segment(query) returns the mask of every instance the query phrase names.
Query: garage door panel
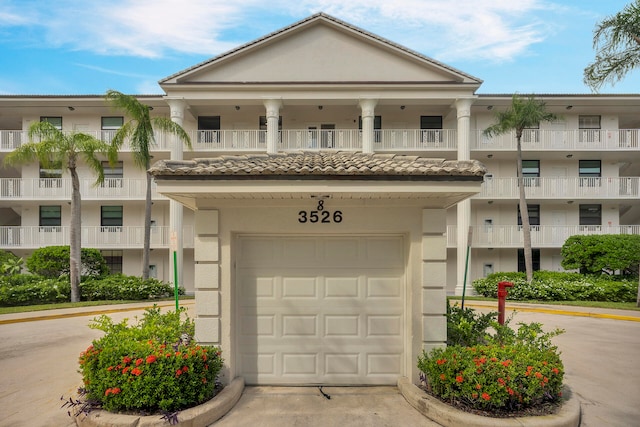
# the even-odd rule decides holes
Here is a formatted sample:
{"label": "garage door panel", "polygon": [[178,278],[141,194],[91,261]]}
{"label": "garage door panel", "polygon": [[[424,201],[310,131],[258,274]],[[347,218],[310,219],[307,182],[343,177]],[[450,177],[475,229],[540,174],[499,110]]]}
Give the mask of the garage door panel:
{"label": "garage door panel", "polygon": [[[385,260],[382,253],[384,247],[393,252],[402,248],[402,237],[324,237],[241,237],[240,251],[246,249],[249,254],[237,257],[237,314],[238,370],[248,384],[394,384],[403,372],[404,338],[404,271],[398,255],[393,253]],[[260,250],[270,251],[269,264],[257,255]],[[374,255],[373,260],[366,257]]]}

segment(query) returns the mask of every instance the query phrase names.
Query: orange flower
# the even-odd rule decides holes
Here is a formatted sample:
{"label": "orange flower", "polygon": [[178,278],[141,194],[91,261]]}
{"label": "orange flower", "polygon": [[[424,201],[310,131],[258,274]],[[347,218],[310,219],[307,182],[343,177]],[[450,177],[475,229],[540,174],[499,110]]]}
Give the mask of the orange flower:
{"label": "orange flower", "polygon": [[484,400],[489,401],[491,398],[489,394],[485,392],[484,394],[483,392],[481,396]]}
{"label": "orange flower", "polygon": [[156,356],[154,355],[149,355],[148,357],[147,355],[146,362],[147,364],[151,364],[156,361]]}
{"label": "orange flower", "polygon": [[132,361],[131,357],[127,356],[126,355],[123,359],[123,363],[126,364],[130,363]]}
{"label": "orange flower", "polygon": [[464,381],[464,380],[462,375],[458,375],[456,378],[456,382],[461,383]]}
{"label": "orange flower", "polygon": [[436,361],[437,365],[441,365],[445,363],[446,363],[446,359],[439,359]]}
{"label": "orange flower", "polygon": [[178,369],[176,372],[176,377],[179,377],[183,373],[181,369]]}
{"label": "orange flower", "polygon": [[443,382],[445,379],[445,374],[440,374],[440,378]]}
{"label": "orange flower", "polygon": [[135,363],[136,366],[138,366],[144,362],[145,361],[141,358],[138,358]]}
{"label": "orange flower", "polygon": [[134,375],[138,376],[142,374],[142,372],[139,368],[135,368],[131,370],[131,373]]}

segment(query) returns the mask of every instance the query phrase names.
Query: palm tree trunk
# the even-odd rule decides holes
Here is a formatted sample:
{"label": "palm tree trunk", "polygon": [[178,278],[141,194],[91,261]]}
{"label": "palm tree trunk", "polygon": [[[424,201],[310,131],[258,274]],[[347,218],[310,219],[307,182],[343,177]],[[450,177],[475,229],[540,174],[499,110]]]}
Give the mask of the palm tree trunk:
{"label": "palm tree trunk", "polygon": [[69,168],[72,180],[71,212],[70,223],[70,273],[71,295],[71,302],[76,302],[80,301],[80,289],[79,289],[81,274],[81,197],[79,180],[75,165]]}
{"label": "palm tree trunk", "polygon": [[[149,278],[150,251],[151,217],[152,202],[151,193],[151,175],[146,172],[146,192],[145,209],[144,232],[144,240],[142,266],[142,277],[144,281]],[[147,170],[149,169],[149,165],[147,163]]]}
{"label": "palm tree trunk", "polygon": [[533,276],[532,254],[531,239],[531,230],[526,199],[522,163],[521,136],[521,132],[519,132],[516,137],[517,141],[517,171],[519,194],[519,203],[523,234],[523,248],[525,263],[525,269],[527,282],[531,283]]}

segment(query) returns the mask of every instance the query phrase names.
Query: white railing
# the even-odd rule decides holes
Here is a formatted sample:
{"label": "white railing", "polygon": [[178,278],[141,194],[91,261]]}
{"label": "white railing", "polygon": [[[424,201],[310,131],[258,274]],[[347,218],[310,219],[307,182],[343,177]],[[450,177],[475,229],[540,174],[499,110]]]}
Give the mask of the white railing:
{"label": "white railing", "polygon": [[362,144],[361,131],[354,129],[317,129],[313,130],[305,129],[300,129],[296,130],[282,130],[280,133],[280,139],[278,148],[283,151],[314,150],[335,150],[358,151],[362,150]]}
{"label": "white railing", "polygon": [[[594,198],[603,199],[640,199],[640,177],[604,177],[600,178],[588,177],[533,177],[524,179],[526,198],[545,199],[569,198],[574,199],[590,199]],[[518,178],[487,178],[482,185],[481,190],[474,198],[508,199],[519,197]]]}
{"label": "white railing", "polygon": [[[568,150],[579,151],[610,150],[608,151],[636,151],[640,149],[640,129],[607,130],[593,129],[558,130],[545,130],[531,129],[525,131],[522,138],[522,149],[528,151]],[[452,151],[457,150],[457,129],[430,130],[412,129],[382,129],[374,131],[374,150],[379,151]],[[333,149],[338,150],[362,150],[361,130],[355,129],[279,130],[279,149],[284,151],[295,150]],[[194,151],[266,151],[266,130],[197,130],[189,133]],[[514,132],[489,138],[483,135],[481,130],[471,130],[470,150],[491,151],[507,151],[516,149],[516,141]],[[19,130],[0,130],[0,151],[8,152],[13,150],[28,140],[27,132]],[[157,132],[155,136],[155,145],[151,151],[166,151],[171,149],[175,143],[174,135]],[[109,130],[98,130],[84,132],[107,142],[111,140],[115,131]],[[121,151],[132,151],[129,143],[125,142]]]}
{"label": "white railing", "polygon": [[191,132],[191,136],[192,147],[194,151],[266,151],[266,131],[258,130],[199,130]]}
{"label": "white railing", "polygon": [[[72,187],[70,178],[36,178],[32,179],[14,178],[0,178],[0,200],[8,200],[12,199],[21,200],[31,199],[36,200],[70,200]],[[105,200],[109,199],[120,200],[144,200],[146,196],[146,179],[106,178],[103,184],[95,186],[95,179],[80,179],[80,189],[82,200]],[[156,185],[152,180],[152,200],[164,200],[167,198],[157,192]]]}
{"label": "white railing", "polygon": [[[593,129],[558,130],[546,130],[530,129],[524,131],[521,141],[522,149],[527,151],[548,150],[566,150],[589,151],[593,150],[634,151],[640,149],[640,129],[607,130]],[[481,129],[472,133],[471,150],[489,150],[493,151],[506,150],[515,150],[517,144],[514,132],[492,137],[484,136]]]}
{"label": "white railing", "polygon": [[[585,226],[581,225],[563,226],[539,225],[541,226],[532,226],[531,236],[533,248],[553,247],[560,248],[570,236],[577,235],[629,234],[640,235],[640,225],[598,226]],[[489,225],[485,226],[472,226],[472,247],[479,248],[523,248],[523,236],[522,227],[515,225]],[[447,226],[447,247],[457,247],[457,226]]]}
{"label": "white railing", "polygon": [[376,132],[375,138],[374,150],[379,151],[425,150],[442,151],[453,151],[457,150],[457,130],[451,129],[430,129],[426,130],[416,129],[384,129]]}
{"label": "white railing", "polygon": [[[0,231],[0,249],[30,249],[49,246],[69,245],[69,226],[48,226],[44,227],[34,226],[29,227],[13,226],[1,226]],[[83,226],[81,231],[82,247],[102,249],[109,248],[116,249],[143,249],[144,227],[132,226],[115,227]],[[170,234],[169,227],[163,226],[154,226],[151,230],[151,248],[170,248]],[[194,238],[193,227],[183,227],[183,246],[189,248],[194,247]]]}

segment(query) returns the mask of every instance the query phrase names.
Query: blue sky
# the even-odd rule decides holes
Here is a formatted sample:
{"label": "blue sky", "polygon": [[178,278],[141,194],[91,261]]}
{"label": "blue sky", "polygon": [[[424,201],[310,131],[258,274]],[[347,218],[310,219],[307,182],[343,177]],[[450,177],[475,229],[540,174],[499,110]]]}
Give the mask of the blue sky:
{"label": "blue sky", "polygon": [[[109,88],[132,94],[160,94],[158,80],[319,12],[324,12],[457,68],[485,81],[477,93],[559,93],[568,94],[591,93],[582,82],[583,68],[595,58],[592,43],[593,28],[598,21],[621,10],[630,0],[324,0],[318,1],[296,0],[55,0],[0,0],[0,95],[39,94],[55,95],[78,94],[103,94]],[[600,93],[640,93],[640,70],[629,73],[623,82],[601,88]]]}

